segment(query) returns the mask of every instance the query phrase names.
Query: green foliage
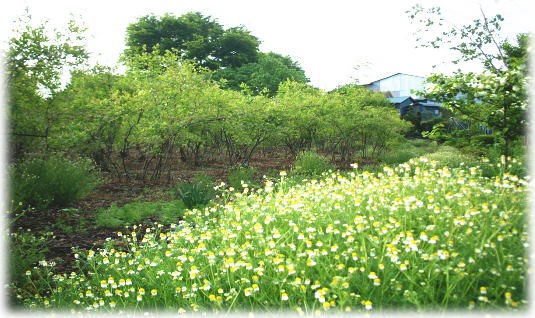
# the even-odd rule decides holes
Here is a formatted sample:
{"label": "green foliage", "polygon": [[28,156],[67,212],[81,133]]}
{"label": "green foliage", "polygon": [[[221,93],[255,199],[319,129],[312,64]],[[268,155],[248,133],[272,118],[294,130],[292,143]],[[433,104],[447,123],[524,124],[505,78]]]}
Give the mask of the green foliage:
{"label": "green foliage", "polygon": [[307,178],[312,178],[320,176],[323,173],[333,169],[333,165],[330,164],[328,159],[315,152],[311,151],[304,151],[299,153],[292,167],[291,171],[291,175],[294,175]]}
{"label": "green foliage", "polygon": [[[41,268],[31,269],[30,278],[37,283],[45,283],[54,288],[34,290],[15,289],[24,307],[36,311],[48,310],[118,314],[127,311],[137,314],[152,310],[173,311],[210,315],[260,311],[272,314],[293,311],[307,315],[342,314],[346,311],[364,315],[370,310],[379,313],[401,309],[421,312],[471,310],[478,313],[516,313],[527,310],[529,290],[526,280],[529,270],[526,260],[530,237],[526,226],[528,185],[527,180],[512,176],[491,179],[483,177],[476,167],[452,169],[435,166],[422,158],[376,173],[353,171],[344,174],[336,173],[292,187],[277,187],[269,181],[262,191],[236,196],[232,202],[205,209],[185,211],[184,222],[163,229],[156,226],[137,234],[125,235],[97,250],[79,251],[79,268],[72,274],[37,277],[34,273]],[[279,184],[286,182],[283,172]]]}
{"label": "green foliage", "polygon": [[323,124],[319,130],[322,141],[328,145],[327,149],[340,155],[340,160],[347,163],[353,161],[353,156],[356,152],[361,158],[375,159],[382,153],[401,140],[403,133],[409,128],[410,124],[400,119],[398,113],[390,104],[383,94],[372,91],[356,85],[347,85],[329,93],[324,101],[320,116]]}
{"label": "green foliage", "polygon": [[11,186],[13,206],[13,210],[24,209],[30,207],[40,210],[51,206],[58,207],[62,207],[67,206],[86,196],[102,182],[99,175],[93,164],[90,160],[84,159],[70,160],[60,156],[55,155],[47,158],[38,158],[28,159],[16,164],[11,167]]}
{"label": "green foliage", "polygon": [[435,151],[437,147],[435,143],[426,140],[418,139],[414,139],[410,140],[406,140],[394,146],[383,154],[378,158],[381,162],[387,165],[391,166],[403,163],[409,160],[426,154]]}
{"label": "green foliage", "polygon": [[34,26],[30,15],[27,11],[15,28],[15,36],[9,40],[9,47],[6,57],[6,75],[8,95],[7,103],[11,137],[12,154],[17,158],[22,158],[29,152],[48,151],[50,136],[57,127],[57,120],[61,113],[53,98],[63,87],[65,74],[84,65],[88,55],[83,45],[85,29],[71,20],[63,30],[52,30],[44,23]]}
{"label": "green foliage", "polygon": [[[421,5],[416,5],[411,12],[411,18],[422,26],[419,31],[425,35],[432,35],[431,39],[419,38],[423,46],[440,47],[446,45],[459,54],[452,62],[456,64],[462,62],[480,62],[485,71],[480,74],[458,72],[451,76],[435,74],[428,78],[428,82],[433,84],[425,93],[426,97],[440,102],[454,113],[468,119],[476,124],[482,124],[493,131],[503,142],[503,154],[507,159],[510,155],[511,142],[520,136],[525,135],[527,102],[528,73],[527,68],[529,40],[529,35],[520,33],[517,37],[517,43],[513,44],[501,38],[501,24],[504,19],[500,14],[488,18],[481,9],[482,16],[463,26],[454,26],[450,29],[444,29],[443,18],[439,8],[424,9]],[[436,32],[427,32],[431,30]]]}
{"label": "green foliage", "polygon": [[194,61],[203,67],[207,67],[213,70],[228,67],[238,67],[244,64],[254,62],[258,59],[258,47],[261,42],[248,31],[242,27],[234,27],[226,29],[215,20],[210,17],[206,17],[198,12],[190,12],[178,17],[171,14],[166,14],[160,17],[149,15],[139,18],[137,22],[130,24],[127,28],[127,49],[125,53],[129,57],[144,53],[174,51],[180,57]]}
{"label": "green foliage", "polygon": [[228,68],[219,70],[214,73],[214,79],[222,79],[222,87],[241,91],[244,84],[254,95],[264,94],[271,97],[276,95],[280,85],[286,81],[291,81],[301,83],[306,83],[309,81],[305,74],[304,70],[294,61],[289,57],[271,52],[267,53],[260,53],[258,62],[245,64],[237,68]]}
{"label": "green foliage", "polygon": [[[9,234],[9,269],[10,281],[19,287],[23,286],[28,282],[24,279],[27,275],[26,271],[36,265],[41,261],[44,261],[47,253],[49,251],[48,246],[53,239],[53,233],[49,232],[41,234],[35,234],[28,230],[29,231],[24,231],[14,232]],[[29,285],[25,287],[32,289]]]}
{"label": "green foliage", "polygon": [[439,149],[433,153],[421,156],[429,161],[437,161],[437,167],[443,167],[445,166],[449,168],[468,167],[472,167],[477,166],[480,162],[479,158],[472,155],[463,153],[456,148],[447,146],[443,146]]}
{"label": "green foliage", "polygon": [[191,182],[182,182],[170,189],[171,195],[176,198],[180,198],[188,209],[205,207],[216,195],[215,184],[212,180],[211,177],[203,173],[198,173]]}
{"label": "green foliage", "polygon": [[235,188],[237,192],[242,192],[244,188],[243,184],[247,184],[248,188],[253,188],[259,185],[255,178],[257,171],[254,167],[239,166],[234,168],[229,171],[228,180],[228,186]]}
{"label": "green foliage", "polygon": [[157,218],[158,222],[166,224],[177,223],[182,216],[185,209],[184,203],[180,200],[174,200],[167,202],[137,202],[129,203],[121,207],[118,207],[114,205],[108,208],[98,210],[96,217],[96,223],[97,227],[104,227],[117,228],[129,225],[134,225],[148,219]]}
{"label": "green foliage", "polygon": [[[170,15],[161,17],[147,16],[130,26],[129,51],[124,61],[126,72],[117,75],[113,69],[99,66],[90,69],[73,71],[66,89],[57,89],[47,98],[41,97],[36,90],[26,91],[22,80],[13,93],[46,115],[37,121],[27,122],[29,128],[44,123],[43,133],[29,138],[35,142],[35,152],[68,152],[93,159],[102,170],[121,178],[159,179],[170,175],[175,157],[195,167],[215,157],[221,158],[231,165],[248,165],[258,150],[286,148],[292,155],[314,148],[331,155],[334,160],[351,161],[355,155],[372,158],[387,150],[401,134],[405,128],[384,97],[357,86],[341,88],[329,94],[304,83],[308,80],[298,65],[288,57],[273,53],[261,54],[255,58],[251,57],[255,41],[242,27],[225,30],[214,21],[197,13],[190,13],[178,18]],[[223,75],[239,70],[245,72],[234,80],[225,80]],[[227,59],[217,58],[212,53],[218,50],[230,54]],[[241,41],[247,42],[242,51],[233,53]],[[243,91],[221,89],[230,85]],[[28,109],[17,114],[36,113]],[[230,64],[222,69],[218,63]],[[217,38],[222,41],[209,44]],[[215,73],[207,68],[221,70]]]}

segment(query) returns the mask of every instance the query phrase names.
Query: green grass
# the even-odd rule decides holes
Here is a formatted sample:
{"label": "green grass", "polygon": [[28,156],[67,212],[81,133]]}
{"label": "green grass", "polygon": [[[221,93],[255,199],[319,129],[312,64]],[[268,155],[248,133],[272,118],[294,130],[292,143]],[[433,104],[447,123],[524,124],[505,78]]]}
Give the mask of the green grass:
{"label": "green grass", "polygon": [[[79,254],[80,267],[88,270],[66,275],[48,276],[52,289],[16,291],[26,308],[58,308],[82,312],[92,311],[111,312],[126,310],[137,312],[160,310],[185,312],[284,311],[311,313],[379,310],[462,310],[513,312],[527,307],[527,254],[528,234],[525,211],[527,203],[526,180],[504,173],[498,178],[486,178],[476,167],[447,168],[422,157],[376,173],[354,171],[345,174],[333,173],[321,179],[286,187],[284,172],[277,186],[268,181],[263,189],[253,192],[236,194],[230,203],[185,211],[183,221],[162,233],[155,227],[141,233],[134,225],[118,235],[121,242],[114,246],[113,240],[104,248]],[[32,269],[27,281],[41,281],[40,274],[49,267]]]}
{"label": "green grass", "polygon": [[397,145],[385,153],[378,157],[379,161],[384,164],[391,165],[395,165],[406,162],[411,159],[414,158],[437,151],[440,147],[434,142],[428,140],[422,139],[406,139],[404,142]]}
{"label": "green grass", "polygon": [[181,200],[174,200],[169,202],[133,202],[120,207],[114,205],[105,209],[101,209],[97,212],[96,221],[97,227],[108,227],[112,228],[123,227],[127,225],[133,225],[150,218],[158,217],[159,222],[170,224],[168,223],[177,223],[182,216],[186,207]]}

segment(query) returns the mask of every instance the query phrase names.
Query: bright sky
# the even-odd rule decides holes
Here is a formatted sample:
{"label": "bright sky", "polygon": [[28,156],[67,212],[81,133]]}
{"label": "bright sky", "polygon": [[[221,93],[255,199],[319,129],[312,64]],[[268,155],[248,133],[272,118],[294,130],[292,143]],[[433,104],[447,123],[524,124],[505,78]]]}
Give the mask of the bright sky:
{"label": "bright sky", "polygon": [[94,54],[94,61],[108,65],[114,65],[124,48],[125,28],[139,17],[152,13],[159,15],[168,12],[178,16],[190,11],[197,11],[214,18],[226,27],[242,25],[262,41],[260,49],[265,52],[272,51],[290,56],[299,62],[314,86],[329,90],[337,86],[358,80],[364,83],[399,72],[427,76],[433,71],[432,65],[439,65],[437,71],[448,72],[453,68],[443,63],[451,60],[451,52],[414,48],[416,25],[411,25],[405,11],[411,8],[413,4],[420,2],[426,7],[436,4],[441,6],[446,17],[456,22],[468,22],[480,15],[480,3],[488,17],[500,12],[504,17],[504,30],[508,35],[533,30],[534,21],[531,0],[485,1],[466,0],[434,1],[397,0],[349,1],[336,0],[322,1],[303,1],[279,0],[263,1],[241,0],[132,0],[128,1],[96,0],[28,0],[3,2],[1,13],[3,48],[7,37],[3,35],[14,26],[12,22],[28,7],[36,22],[47,18],[53,26],[62,27],[72,14],[88,26],[88,50]]}

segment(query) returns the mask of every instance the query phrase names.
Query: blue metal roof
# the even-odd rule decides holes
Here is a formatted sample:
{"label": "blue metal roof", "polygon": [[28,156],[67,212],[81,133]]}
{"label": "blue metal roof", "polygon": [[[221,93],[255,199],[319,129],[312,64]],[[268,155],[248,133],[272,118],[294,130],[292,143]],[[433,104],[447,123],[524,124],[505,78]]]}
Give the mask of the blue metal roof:
{"label": "blue metal roof", "polygon": [[387,98],[390,102],[396,104],[401,103],[406,100],[412,98],[409,96],[403,96],[401,97],[395,97]]}

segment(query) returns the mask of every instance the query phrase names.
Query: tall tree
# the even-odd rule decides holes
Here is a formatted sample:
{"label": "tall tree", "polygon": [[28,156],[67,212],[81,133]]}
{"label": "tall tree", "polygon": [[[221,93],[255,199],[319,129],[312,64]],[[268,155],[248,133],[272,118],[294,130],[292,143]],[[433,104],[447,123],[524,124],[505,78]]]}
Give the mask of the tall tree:
{"label": "tall tree", "polygon": [[481,9],[481,17],[473,20],[470,24],[459,26],[446,26],[446,21],[442,15],[440,8],[436,7],[425,9],[420,6],[416,6],[409,12],[412,20],[421,26],[418,32],[425,36],[418,39],[423,47],[439,48],[445,46],[458,53],[452,62],[456,64],[462,62],[479,62],[485,70],[481,73],[472,72],[464,73],[459,70],[453,75],[434,74],[427,80],[432,84],[426,95],[430,98],[437,100],[456,113],[465,116],[471,120],[481,123],[494,130],[502,145],[502,153],[506,157],[510,155],[511,142],[525,133],[527,101],[527,67],[529,40],[528,34],[518,34],[516,43],[512,43],[500,36],[501,24],[504,20],[500,14],[489,18]]}
{"label": "tall tree", "polygon": [[127,28],[127,35],[126,42],[127,46],[126,55],[131,56],[146,52],[151,52],[157,47],[162,54],[169,50],[175,50],[182,58],[194,60],[200,65],[214,70],[229,67],[237,67],[257,60],[259,40],[243,27],[236,27],[225,29],[217,21],[198,12],[190,12],[178,17],[171,14],[166,14],[160,17],[149,15],[139,18],[137,22],[130,24]]}

